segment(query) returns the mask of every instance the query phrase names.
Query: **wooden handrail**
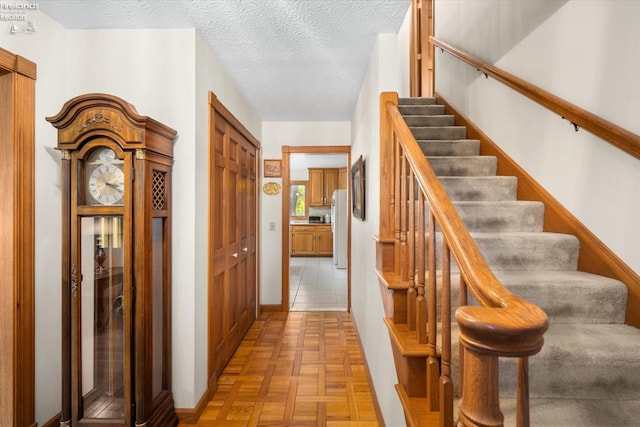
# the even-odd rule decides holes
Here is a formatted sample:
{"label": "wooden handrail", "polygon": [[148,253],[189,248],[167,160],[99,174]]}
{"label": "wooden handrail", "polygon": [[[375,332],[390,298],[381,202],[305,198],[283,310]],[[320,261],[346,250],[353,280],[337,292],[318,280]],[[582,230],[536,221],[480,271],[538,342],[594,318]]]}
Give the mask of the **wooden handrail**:
{"label": "wooden handrail", "polygon": [[[519,427],[528,426],[528,357],[541,351],[548,324],[547,316],[539,307],[512,294],[494,276],[398,109],[398,99],[396,93],[382,93],[380,97],[381,105],[381,152],[394,154],[381,161],[381,180],[386,179],[395,184],[387,187],[390,193],[381,193],[381,201],[391,199],[393,207],[388,216],[381,215],[381,231],[392,232],[386,224],[395,223],[394,233],[396,245],[393,271],[400,272],[410,268],[415,268],[415,289],[411,286],[407,292],[407,300],[415,299],[416,342],[426,344],[427,364],[427,406],[429,411],[438,411],[444,426],[453,426],[453,386],[451,372],[451,329],[445,326],[451,317],[450,272],[450,256],[457,264],[461,278],[460,293],[461,305],[456,311],[455,317],[459,327],[461,393],[459,425],[500,425],[502,418],[499,408],[498,357],[518,357],[518,407]],[[442,236],[442,249],[441,292],[437,291],[436,243],[436,225]],[[438,292],[442,294],[442,332],[437,332]],[[468,289],[480,305],[466,306]],[[406,259],[409,255],[417,256],[417,267],[405,267],[414,264]],[[425,229],[424,219],[426,211],[428,206],[429,227]],[[417,251],[409,251],[406,244],[416,244]],[[418,224],[412,218],[417,204]],[[425,274],[429,280],[426,294],[424,287]],[[404,281],[414,273],[403,272]],[[425,244],[428,248],[428,262],[424,254]],[[439,340],[442,346],[440,352],[436,347]],[[415,242],[408,236],[415,236]]]}
{"label": "wooden handrail", "polygon": [[474,67],[482,73],[495,79],[571,122],[574,125],[586,130],[631,155],[640,159],[640,136],[610,122],[573,104],[503,70],[485,62],[432,36],[428,39],[436,46],[462,61]]}

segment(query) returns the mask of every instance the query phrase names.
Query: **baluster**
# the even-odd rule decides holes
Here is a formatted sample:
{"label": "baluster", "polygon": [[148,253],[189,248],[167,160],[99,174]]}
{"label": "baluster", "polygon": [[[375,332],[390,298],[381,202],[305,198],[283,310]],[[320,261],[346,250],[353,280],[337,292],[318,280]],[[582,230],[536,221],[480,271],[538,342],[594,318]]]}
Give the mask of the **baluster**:
{"label": "baluster", "polygon": [[394,131],[393,135],[394,165],[394,237],[396,242],[395,247],[395,272],[400,274],[400,267],[401,263],[400,258],[400,241],[401,237],[400,218],[400,199],[401,195],[400,188],[401,172],[400,167],[402,154],[398,139]]}
{"label": "baluster", "polygon": [[441,312],[442,330],[441,374],[440,379],[440,423],[441,427],[453,427],[453,384],[451,378],[451,277],[451,266],[450,251],[446,242],[443,237],[442,292],[441,290],[442,306]]}
{"label": "baluster", "polygon": [[[410,331],[415,331],[416,327],[416,311],[415,307],[417,294],[416,291],[416,265],[415,267],[416,259],[416,237],[415,216],[416,212],[415,193],[415,177],[412,169],[410,167],[409,172],[409,221],[408,247],[409,251],[408,260],[409,258],[409,278],[410,286],[407,291],[407,309],[408,327]],[[420,206],[418,203],[418,210]]]}
{"label": "baluster", "polygon": [[401,202],[400,209],[400,263],[401,281],[408,281],[408,270],[409,264],[408,260],[407,231],[408,219],[407,210],[408,206],[407,203],[408,199],[407,194],[408,175],[407,170],[407,160],[405,154],[402,152],[400,159],[401,164],[400,189],[401,192],[400,197]]}
{"label": "baluster", "polygon": [[416,339],[421,343],[426,343],[426,334],[427,323],[425,294],[426,260],[425,250],[427,243],[425,233],[425,211],[426,201],[423,193],[419,190],[418,199],[418,207],[419,211],[418,222],[418,238],[417,249],[418,253],[417,260],[417,271],[416,296],[414,308],[414,319],[416,334]]}
{"label": "baluster", "polygon": [[517,418],[516,422],[517,427],[529,427],[530,422],[529,413],[529,385],[528,362],[528,357],[520,357],[518,360],[518,372],[517,395]]}
{"label": "baluster", "polygon": [[437,301],[436,278],[436,221],[431,208],[429,211],[429,238],[428,271],[428,289],[429,293],[428,304],[428,340],[429,356],[427,360],[427,392],[429,399],[430,411],[437,411],[439,408],[438,400],[439,384],[439,363],[437,357]]}
{"label": "baluster", "polygon": [[[459,340],[458,344],[459,350],[459,375],[459,392],[461,396],[463,389],[464,371],[464,347]],[[460,274],[459,297],[459,306],[464,306],[468,305],[468,291],[466,283]]]}

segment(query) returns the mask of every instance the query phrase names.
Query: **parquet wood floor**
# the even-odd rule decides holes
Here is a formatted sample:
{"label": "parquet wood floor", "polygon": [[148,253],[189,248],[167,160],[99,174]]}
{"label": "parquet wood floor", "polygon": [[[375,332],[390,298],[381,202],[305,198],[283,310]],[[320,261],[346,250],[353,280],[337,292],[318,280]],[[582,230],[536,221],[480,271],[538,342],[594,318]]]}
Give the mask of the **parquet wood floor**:
{"label": "parquet wood floor", "polygon": [[376,427],[380,425],[377,419],[371,390],[356,330],[350,312],[291,312],[287,313],[266,313],[255,322],[219,379],[217,391],[200,418],[197,426],[206,427],[288,426],[293,427]]}

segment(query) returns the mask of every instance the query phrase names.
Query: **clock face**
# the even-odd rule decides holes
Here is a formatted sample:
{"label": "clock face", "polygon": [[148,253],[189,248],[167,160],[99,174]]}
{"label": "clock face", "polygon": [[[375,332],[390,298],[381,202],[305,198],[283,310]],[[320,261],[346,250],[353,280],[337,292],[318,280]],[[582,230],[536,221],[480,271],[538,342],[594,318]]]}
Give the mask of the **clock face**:
{"label": "clock face", "polygon": [[89,204],[96,204],[107,205],[122,204],[122,200],[124,195],[124,183],[123,160],[117,159],[114,151],[105,147],[90,157],[87,182],[87,196],[90,196]]}

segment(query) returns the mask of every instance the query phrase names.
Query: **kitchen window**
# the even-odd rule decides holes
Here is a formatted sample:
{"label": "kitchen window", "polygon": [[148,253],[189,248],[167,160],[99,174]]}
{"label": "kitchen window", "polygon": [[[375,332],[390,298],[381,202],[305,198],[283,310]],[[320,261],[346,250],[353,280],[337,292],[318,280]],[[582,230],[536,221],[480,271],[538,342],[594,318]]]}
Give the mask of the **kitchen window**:
{"label": "kitchen window", "polygon": [[290,188],[290,215],[291,219],[298,219],[296,220],[306,219],[308,216],[307,189],[307,181],[292,181]]}

